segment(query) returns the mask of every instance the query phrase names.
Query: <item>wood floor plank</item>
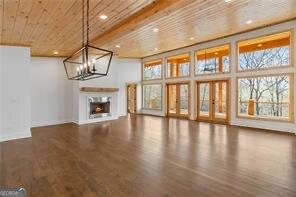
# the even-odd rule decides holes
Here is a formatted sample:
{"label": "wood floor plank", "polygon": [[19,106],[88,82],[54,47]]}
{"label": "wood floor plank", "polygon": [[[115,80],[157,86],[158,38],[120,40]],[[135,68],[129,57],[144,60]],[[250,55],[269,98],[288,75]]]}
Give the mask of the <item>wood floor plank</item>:
{"label": "wood floor plank", "polygon": [[22,186],[26,188],[31,196],[152,196],[259,196],[296,196],[296,136],[254,129],[182,120],[140,115],[131,115],[114,121],[79,126],[71,124],[32,128],[32,138],[21,139],[0,143],[0,186]]}

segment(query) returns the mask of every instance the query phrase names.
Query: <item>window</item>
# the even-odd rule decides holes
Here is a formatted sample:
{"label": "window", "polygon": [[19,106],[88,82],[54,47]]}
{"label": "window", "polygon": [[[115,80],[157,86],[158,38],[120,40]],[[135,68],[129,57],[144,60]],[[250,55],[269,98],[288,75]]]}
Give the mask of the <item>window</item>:
{"label": "window", "polygon": [[189,76],[190,70],[190,58],[189,54],[181,54],[183,55],[179,55],[167,58],[167,77],[178,77]]}
{"label": "window", "polygon": [[151,84],[147,85],[143,85],[143,108],[148,109],[161,109],[162,107],[162,88],[161,84]]}
{"label": "window", "polygon": [[143,80],[150,80],[157,79],[161,79],[162,71],[161,59],[156,61],[144,63],[143,68]]}
{"label": "window", "polygon": [[259,117],[275,119],[285,119],[289,120],[291,117],[291,110],[292,108],[290,100],[290,83],[292,83],[289,75],[279,75],[277,76],[251,77],[247,78],[242,78],[238,80],[238,113],[240,116],[253,117]]}
{"label": "window", "polygon": [[239,54],[239,70],[247,70],[268,68],[286,66],[290,65],[290,40],[291,32],[285,32],[271,35],[249,40],[238,42]]}
{"label": "window", "polygon": [[230,71],[230,67],[229,50],[230,46],[228,45],[222,45],[224,46],[215,47],[207,49],[200,50],[195,53],[196,62],[195,67],[195,73],[196,75],[201,74],[208,74],[219,73],[228,72]]}

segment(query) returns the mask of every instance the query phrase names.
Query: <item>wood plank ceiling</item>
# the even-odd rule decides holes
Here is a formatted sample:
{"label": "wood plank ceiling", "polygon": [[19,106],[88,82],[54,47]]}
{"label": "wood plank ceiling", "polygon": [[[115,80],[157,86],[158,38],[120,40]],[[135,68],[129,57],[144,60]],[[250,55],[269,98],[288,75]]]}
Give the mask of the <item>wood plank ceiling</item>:
{"label": "wood plank ceiling", "polygon": [[[262,1],[254,0],[231,0],[227,2],[223,0],[90,0],[90,39],[95,46],[102,47],[112,50],[121,57],[143,57],[186,46],[196,43],[240,32],[270,24],[296,18],[296,0],[266,0]],[[31,46],[31,52],[33,56],[54,56],[54,51],[59,51],[58,56],[67,56],[80,47],[81,43],[81,0],[0,0],[0,40],[2,45],[12,45]],[[109,17],[103,21],[98,17],[103,14]],[[247,20],[252,20],[252,24],[246,24]],[[159,32],[153,32],[156,27]],[[120,44],[120,48],[114,47]]]}

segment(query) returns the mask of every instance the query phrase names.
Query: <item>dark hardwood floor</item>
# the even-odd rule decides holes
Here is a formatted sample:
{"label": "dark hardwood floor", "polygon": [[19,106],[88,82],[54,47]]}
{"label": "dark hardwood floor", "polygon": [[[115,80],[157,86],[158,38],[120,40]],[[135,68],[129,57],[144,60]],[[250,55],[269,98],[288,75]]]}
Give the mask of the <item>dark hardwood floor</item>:
{"label": "dark hardwood floor", "polygon": [[22,139],[0,143],[1,153],[1,167],[0,180],[1,186],[22,186],[26,188],[31,196],[45,197],[43,196],[65,196],[157,196],[241,196],[296,196],[296,136],[253,129],[203,123],[192,121],[138,115],[125,117],[115,121],[79,126],[71,124],[34,128],[32,130],[32,138]]}

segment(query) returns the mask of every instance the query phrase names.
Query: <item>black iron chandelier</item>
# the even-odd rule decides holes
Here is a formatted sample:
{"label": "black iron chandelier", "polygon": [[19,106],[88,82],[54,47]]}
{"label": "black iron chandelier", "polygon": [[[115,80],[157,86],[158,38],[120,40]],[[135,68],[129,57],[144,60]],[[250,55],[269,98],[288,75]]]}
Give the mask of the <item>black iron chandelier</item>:
{"label": "black iron chandelier", "polygon": [[[84,0],[82,0],[82,48],[81,48],[63,61],[67,76],[69,80],[76,80],[83,81],[101,77],[107,76],[112,58],[113,52],[108,50],[99,48],[89,45],[89,0]],[[86,28],[85,25],[85,1],[86,1]],[[85,27],[86,29],[86,39],[85,36]]]}

